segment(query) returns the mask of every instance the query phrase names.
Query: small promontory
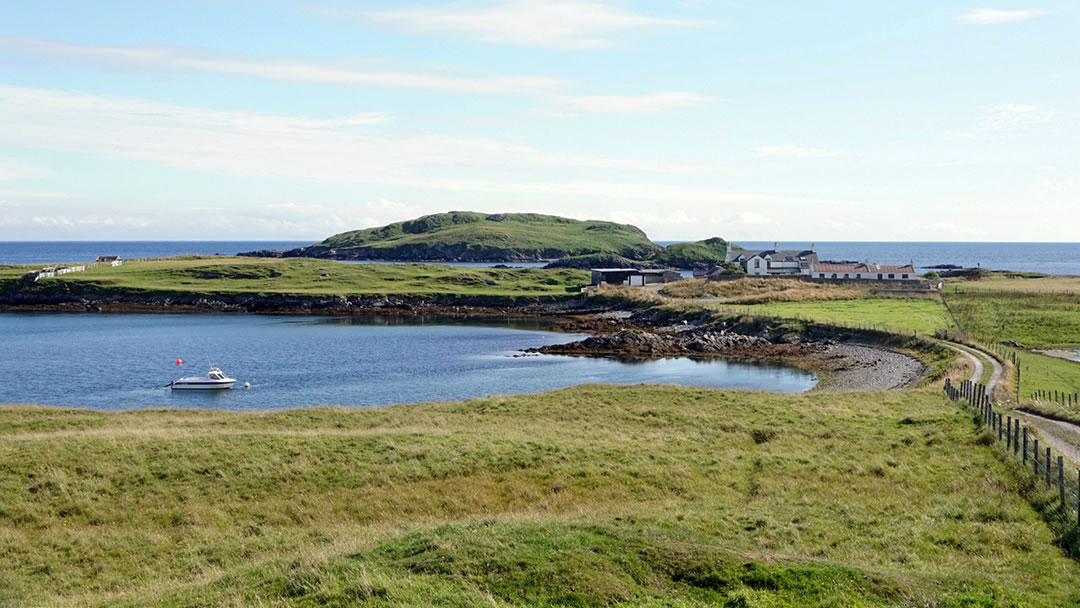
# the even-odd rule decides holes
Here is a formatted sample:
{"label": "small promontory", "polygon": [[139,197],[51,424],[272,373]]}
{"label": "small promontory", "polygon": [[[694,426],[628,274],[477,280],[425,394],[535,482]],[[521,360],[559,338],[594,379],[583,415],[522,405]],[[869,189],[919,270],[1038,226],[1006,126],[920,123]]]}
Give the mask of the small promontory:
{"label": "small promontory", "polygon": [[576,256],[599,254],[619,256],[636,261],[647,260],[663,251],[662,247],[652,242],[643,231],[634,226],[603,221],[584,221],[555,216],[527,213],[491,214],[453,210],[374,228],[339,233],[311,246],[284,251],[260,251],[241,254],[263,257],[302,257],[353,260],[481,262],[537,262]]}

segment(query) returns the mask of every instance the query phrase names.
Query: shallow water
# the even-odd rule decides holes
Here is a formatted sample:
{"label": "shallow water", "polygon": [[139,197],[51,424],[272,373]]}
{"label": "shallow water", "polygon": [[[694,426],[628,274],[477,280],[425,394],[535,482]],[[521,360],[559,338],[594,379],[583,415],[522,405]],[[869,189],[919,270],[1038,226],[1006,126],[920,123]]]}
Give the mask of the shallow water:
{"label": "shallow water", "polygon": [[[372,406],[546,391],[584,383],[661,383],[788,392],[808,391],[817,383],[814,374],[772,363],[679,359],[639,361],[551,356],[519,356],[522,349],[578,340],[584,336],[550,332],[543,319],[466,321],[433,318],[132,314],[0,313],[0,367],[6,379],[0,386],[0,403],[33,403],[77,406],[108,410],[148,407],[211,408],[236,410],[271,409],[315,405]],[[239,383],[250,382],[252,388],[220,392],[171,391],[163,386],[180,376],[205,375],[208,357]]]}

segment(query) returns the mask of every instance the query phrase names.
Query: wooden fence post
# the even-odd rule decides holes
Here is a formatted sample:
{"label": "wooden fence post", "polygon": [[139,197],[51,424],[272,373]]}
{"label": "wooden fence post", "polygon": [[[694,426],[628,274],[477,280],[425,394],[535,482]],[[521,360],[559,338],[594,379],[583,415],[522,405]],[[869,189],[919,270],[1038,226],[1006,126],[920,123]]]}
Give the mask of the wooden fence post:
{"label": "wooden fence post", "polygon": [[1034,438],[1033,445],[1033,472],[1037,479],[1039,473],[1039,463],[1038,459],[1039,455],[1039,440]]}
{"label": "wooden fence post", "polygon": [[1045,469],[1045,477],[1046,487],[1049,488],[1051,484],[1051,448],[1047,447],[1045,451],[1046,452]]}
{"label": "wooden fence post", "polygon": [[1022,461],[1025,466],[1028,458],[1028,428],[1024,426],[1023,431],[1023,454]]}
{"label": "wooden fence post", "polygon": [[1012,420],[1011,416],[1007,416],[1006,433],[1006,443],[1007,449],[1011,448],[1012,438],[1013,432]]}
{"label": "wooden fence post", "polygon": [[1065,488],[1063,470],[1063,456],[1059,455],[1058,458],[1058,477],[1060,501],[1062,510],[1064,511],[1066,507]]}
{"label": "wooden fence post", "polygon": [[1014,430],[1013,447],[1014,454],[1019,454],[1020,424],[1020,420],[1016,418],[1014,426]]}

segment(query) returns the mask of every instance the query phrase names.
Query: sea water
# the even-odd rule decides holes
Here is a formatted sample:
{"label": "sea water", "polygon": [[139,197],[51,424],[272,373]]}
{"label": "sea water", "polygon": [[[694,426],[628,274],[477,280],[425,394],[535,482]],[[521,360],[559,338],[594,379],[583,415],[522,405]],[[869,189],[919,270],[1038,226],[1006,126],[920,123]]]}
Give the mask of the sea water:
{"label": "sea water", "polygon": [[[5,380],[0,385],[0,403],[29,403],[76,406],[105,410],[157,407],[247,410],[329,405],[360,407],[548,391],[584,383],[650,383],[792,392],[807,391],[816,385],[814,374],[779,364],[679,358],[639,361],[545,355],[524,356],[520,350],[576,340],[585,336],[551,332],[543,320],[454,321],[449,319],[191,314],[7,313],[0,313],[0,366]],[[236,389],[220,392],[172,391],[164,386],[179,376],[204,376],[211,362],[239,381]]]}

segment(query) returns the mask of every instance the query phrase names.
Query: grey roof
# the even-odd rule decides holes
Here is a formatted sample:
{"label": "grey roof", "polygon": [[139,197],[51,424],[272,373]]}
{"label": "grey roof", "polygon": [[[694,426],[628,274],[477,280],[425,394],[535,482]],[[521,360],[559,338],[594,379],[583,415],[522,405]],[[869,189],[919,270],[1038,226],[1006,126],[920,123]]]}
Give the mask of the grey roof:
{"label": "grey roof", "polygon": [[627,268],[592,268],[591,272],[611,273],[622,272],[626,272],[644,274],[657,274],[667,272],[679,272],[675,269],[671,268],[649,269]]}
{"label": "grey roof", "polygon": [[817,260],[817,253],[812,250],[729,250],[726,261],[744,261],[752,258],[756,256],[764,258],[767,257],[774,261],[781,262],[813,262]]}

